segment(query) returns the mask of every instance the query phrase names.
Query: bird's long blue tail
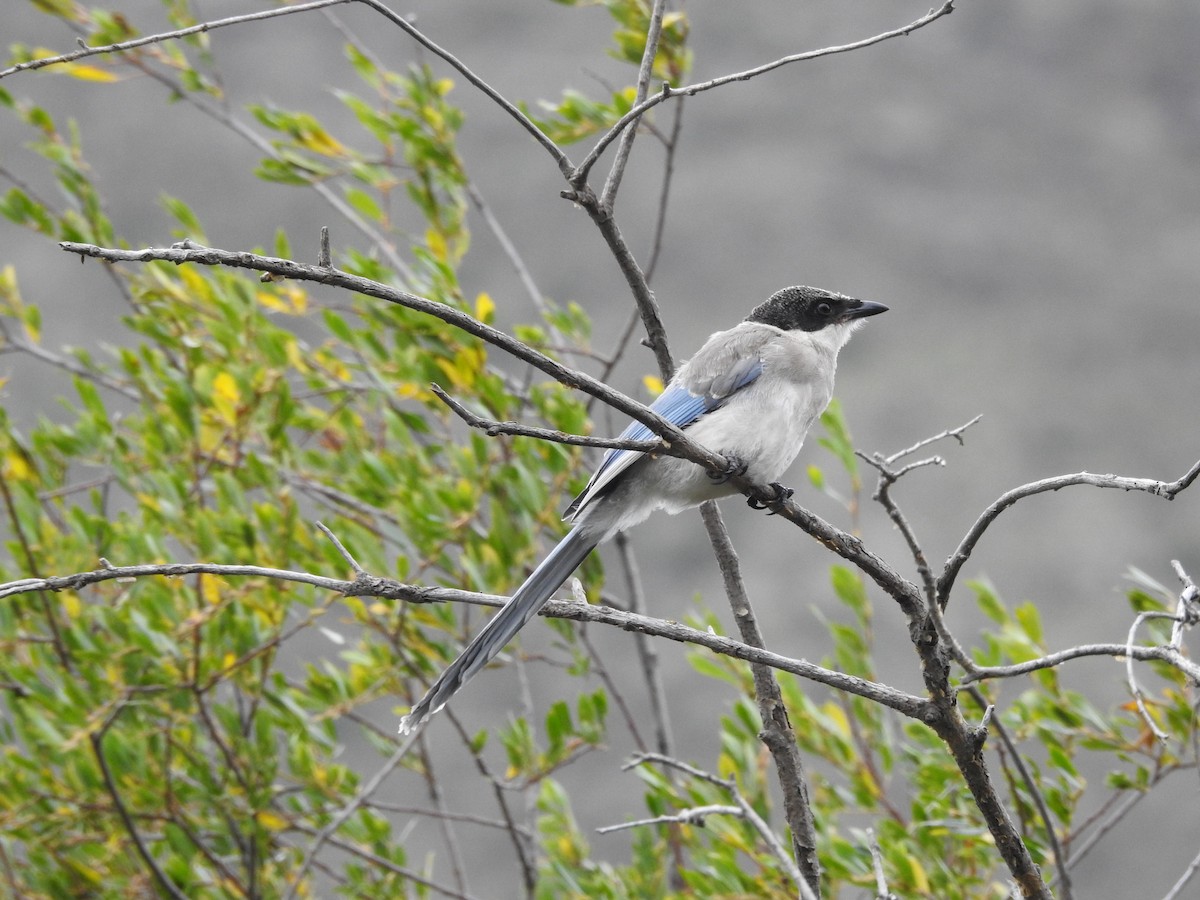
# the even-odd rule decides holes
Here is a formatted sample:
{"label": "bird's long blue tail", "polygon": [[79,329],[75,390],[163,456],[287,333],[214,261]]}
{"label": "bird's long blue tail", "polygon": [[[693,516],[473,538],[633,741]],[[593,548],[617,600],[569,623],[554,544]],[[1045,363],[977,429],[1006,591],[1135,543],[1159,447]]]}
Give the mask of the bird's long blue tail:
{"label": "bird's long blue tail", "polygon": [[577,526],[569,532],[538,566],[500,611],[490,619],[463,651],[437,679],[425,695],[400,722],[400,734],[408,734],[441,709],[470,678],[486,666],[542,607],[599,542],[594,535]]}

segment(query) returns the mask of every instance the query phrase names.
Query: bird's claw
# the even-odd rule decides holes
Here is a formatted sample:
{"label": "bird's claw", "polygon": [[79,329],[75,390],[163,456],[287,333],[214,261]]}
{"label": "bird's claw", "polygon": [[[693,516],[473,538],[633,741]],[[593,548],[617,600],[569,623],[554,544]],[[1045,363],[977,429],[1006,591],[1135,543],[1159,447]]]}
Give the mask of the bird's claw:
{"label": "bird's claw", "polygon": [[726,466],[720,470],[709,470],[707,474],[714,484],[720,485],[726,483],[733,477],[744,475],[748,469],[748,464],[738,457],[731,455],[726,455]]}
{"label": "bird's claw", "polygon": [[782,510],[783,506],[794,494],[794,490],[786,487],[778,482],[772,482],[769,486],[774,490],[774,496],[769,500],[763,501],[753,497],[747,498],[747,504],[752,508],[758,510],[767,509],[769,515],[776,515]]}

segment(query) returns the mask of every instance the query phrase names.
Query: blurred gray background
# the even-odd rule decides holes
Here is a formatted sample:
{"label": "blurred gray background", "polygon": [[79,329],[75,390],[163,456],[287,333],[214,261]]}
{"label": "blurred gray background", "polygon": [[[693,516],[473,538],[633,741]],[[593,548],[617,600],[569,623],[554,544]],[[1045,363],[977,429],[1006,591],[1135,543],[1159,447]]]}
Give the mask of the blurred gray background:
{"label": "blurred gray background", "polygon": [[[838,391],[859,449],[890,452],[982,413],[963,446],[941,445],[949,466],[908,475],[896,493],[933,563],[941,563],[985,506],[1007,489],[1045,476],[1084,470],[1174,480],[1200,456],[1198,337],[1200,333],[1200,6],[1175,0],[960,1],[956,13],[919,32],[865,50],[788,67],[687,100],[664,249],[653,283],[678,359],[779,287],[805,282],[890,304],[843,352]],[[314,194],[253,179],[257,150],[140,77],[100,87],[49,72],[8,77],[2,87],[77,122],[118,231],[132,246],[169,244],[171,223],[158,202],[164,192],[188,201],[206,225],[209,244],[229,249],[269,246],[281,226],[302,258],[314,257],[319,226],[332,225],[336,244],[355,237]],[[1038,603],[1050,648],[1123,639],[1130,619],[1123,593],[1131,564],[1172,586],[1171,558],[1200,576],[1200,488],[1174,501],[1081,487],[1024,501],[996,522],[962,575],[990,579],[1006,600]],[[458,78],[452,98],[467,111],[460,149],[475,183],[518,246],[546,296],[580,303],[595,320],[595,347],[610,348],[631,308],[624,281],[587,216],[558,197],[562,182],[550,158],[485,98]],[[630,76],[605,54],[611,22],[603,9],[572,10],[547,2],[403,1],[392,5],[512,100],[556,99],[567,86],[598,98]],[[343,141],[360,133],[331,91],[357,85],[342,50],[344,38],[322,14],[214,31],[210,39],[234,110],[251,101],[314,110]],[[728,3],[688,2],[696,82],[805,50],[859,39],[906,24],[927,10],[923,2]],[[816,660],[829,651],[820,616],[840,614],[828,588],[829,553],[787,525],[727,500],[723,507],[773,650]],[[1200,807],[1194,772],[1140,807],[1076,873],[1078,897],[1162,896],[1196,852]],[[0,264],[16,264],[26,300],[43,306],[46,344],[96,347],[122,341],[121,304],[97,269],[0,220]],[[731,624],[698,515],[682,515],[634,531],[652,613],[682,619],[700,598]],[[731,701],[723,686],[694,680],[680,647],[661,648],[680,754],[715,768],[714,723]],[[612,752],[590,756],[564,776],[573,785],[594,785],[576,811],[585,829],[642,815],[637,780],[617,770],[628,748],[614,727]],[[489,291],[503,326],[533,317],[526,295],[494,239],[476,216],[463,281],[466,292]],[[648,255],[663,155],[653,138],[640,137],[617,207],[618,223],[643,263]],[[9,354],[0,360],[4,402],[20,422],[51,415],[70,382],[44,367]],[[907,689],[920,684],[901,616],[880,597],[875,621],[881,677]],[[336,7],[336,17],[395,67],[430,57],[366,8]],[[75,36],[27,3],[7,0],[2,41],[72,50]],[[908,575],[914,574],[902,543],[869,497],[873,480],[866,471],[860,529],[868,544]],[[1063,677],[1101,704],[1125,699],[1122,666],[1102,661],[1070,664]],[[43,190],[53,190],[22,129],[8,122],[0,130],[0,165]],[[517,684],[511,676],[479,679],[460,703],[461,714],[501,722]],[[806,488],[805,464],[836,468],[813,440],[788,477],[804,503],[847,528],[846,510]],[[961,587],[948,620],[968,646],[981,622]],[[635,347],[613,380],[635,394],[654,359]],[[145,32],[163,25],[157,2],[128,0],[119,6]],[[468,837],[476,859],[507,858],[507,840],[486,831]],[[241,0],[196,2],[201,17],[216,18],[266,7]],[[516,893],[516,873],[471,882],[485,896]],[[628,836],[593,837],[597,854],[623,859]],[[626,635],[592,634],[616,654],[633,652]],[[460,809],[473,807],[469,780],[449,799]]]}

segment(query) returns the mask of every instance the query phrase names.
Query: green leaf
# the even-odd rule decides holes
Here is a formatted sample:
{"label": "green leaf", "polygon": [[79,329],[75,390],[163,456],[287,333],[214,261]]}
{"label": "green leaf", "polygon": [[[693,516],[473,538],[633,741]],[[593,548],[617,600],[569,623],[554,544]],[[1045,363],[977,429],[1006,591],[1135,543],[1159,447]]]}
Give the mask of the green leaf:
{"label": "green leaf", "polygon": [[1003,625],[1010,621],[1009,613],[990,585],[982,581],[969,581],[968,585],[975,594],[977,604],[983,613],[995,623]]}
{"label": "green leaf", "polygon": [[842,465],[846,472],[856,479],[858,471],[857,461],[852,441],[840,401],[834,398],[821,416],[821,423],[825,430],[825,435],[818,440],[819,444],[829,450]]}

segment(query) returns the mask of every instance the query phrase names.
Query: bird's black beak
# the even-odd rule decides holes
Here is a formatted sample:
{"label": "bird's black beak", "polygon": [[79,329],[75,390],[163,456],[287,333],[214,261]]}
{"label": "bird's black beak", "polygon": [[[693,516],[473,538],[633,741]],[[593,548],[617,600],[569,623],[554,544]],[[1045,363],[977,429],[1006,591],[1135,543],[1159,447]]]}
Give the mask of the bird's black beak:
{"label": "bird's black beak", "polygon": [[879,314],[889,310],[887,306],[877,302],[865,300],[860,300],[858,305],[846,310],[842,318],[849,320],[862,318]]}

